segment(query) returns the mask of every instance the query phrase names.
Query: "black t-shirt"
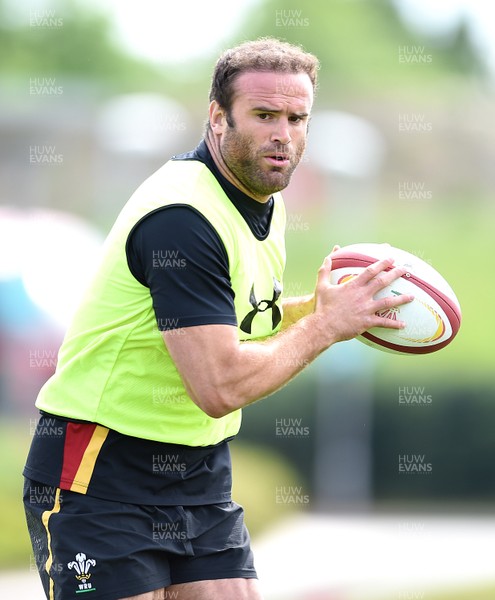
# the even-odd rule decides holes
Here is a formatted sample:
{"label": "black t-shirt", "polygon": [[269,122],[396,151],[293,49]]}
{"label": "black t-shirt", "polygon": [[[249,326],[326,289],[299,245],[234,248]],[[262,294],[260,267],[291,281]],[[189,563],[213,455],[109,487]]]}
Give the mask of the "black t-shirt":
{"label": "black t-shirt", "polygon": [[[234,297],[229,274],[229,263],[227,253],[217,232],[201,213],[192,207],[181,205],[171,205],[154,211],[139,221],[129,235],[126,247],[129,268],[136,279],[150,290],[159,329],[164,330],[197,325],[216,324],[237,325],[234,304]],[[173,157],[173,160],[197,160],[203,163],[212,171],[229,198],[243,217],[256,238],[262,240],[268,237],[273,209],[273,198],[266,203],[257,202],[245,194],[223,177],[217,168],[203,140],[194,151]]]}
{"label": "black t-shirt", "polygon": [[[207,504],[230,501],[231,492],[231,469],[228,439],[212,447],[196,448],[135,438],[110,430],[101,447],[88,453],[83,450],[91,445],[95,424],[71,421],[53,415],[42,413],[23,474],[36,482],[69,489],[80,466],[90,461],[93,469],[90,481],[85,493],[100,498],[138,504],[187,505]],[[221,323],[235,326],[234,293],[231,286],[227,253],[217,233],[205,218],[192,207],[174,205],[153,211],[138,222],[129,234],[126,249],[129,268],[138,281],[149,288],[159,328],[163,330],[189,326]],[[203,140],[193,152],[173,157],[173,160],[197,160],[206,164],[258,239],[265,239],[269,233],[273,207],[273,198],[264,204],[255,201],[236,188],[219,173]]]}

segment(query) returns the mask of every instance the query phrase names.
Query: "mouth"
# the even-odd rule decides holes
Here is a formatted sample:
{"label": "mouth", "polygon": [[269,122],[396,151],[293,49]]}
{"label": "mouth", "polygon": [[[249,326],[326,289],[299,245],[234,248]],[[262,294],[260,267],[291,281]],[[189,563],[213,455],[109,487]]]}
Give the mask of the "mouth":
{"label": "mouth", "polygon": [[290,155],[281,153],[275,153],[277,154],[265,155],[264,158],[267,159],[269,163],[278,167],[290,165]]}

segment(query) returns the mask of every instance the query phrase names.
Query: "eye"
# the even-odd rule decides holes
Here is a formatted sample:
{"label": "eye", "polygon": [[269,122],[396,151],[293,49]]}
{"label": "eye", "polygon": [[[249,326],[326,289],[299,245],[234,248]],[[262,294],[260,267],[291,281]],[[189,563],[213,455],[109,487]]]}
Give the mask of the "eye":
{"label": "eye", "polygon": [[265,121],[269,119],[271,115],[268,113],[259,113],[258,115],[259,119],[263,120]]}
{"label": "eye", "polygon": [[293,116],[289,117],[289,120],[294,123],[299,123],[303,121],[303,117],[295,115],[296,116]]}

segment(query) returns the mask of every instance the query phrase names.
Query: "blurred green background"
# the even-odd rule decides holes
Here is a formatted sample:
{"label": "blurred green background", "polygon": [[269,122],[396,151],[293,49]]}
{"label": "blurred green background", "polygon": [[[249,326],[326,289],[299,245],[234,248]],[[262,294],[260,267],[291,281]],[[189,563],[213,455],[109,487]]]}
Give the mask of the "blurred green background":
{"label": "blurred green background", "polygon": [[[0,156],[0,405],[1,417],[0,568],[28,568],[30,551],[19,499],[22,467],[36,418],[34,402],[38,388],[53,370],[66,319],[60,308],[73,301],[73,270],[83,269],[132,191],[170,156],[193,148],[200,139],[206,114],[210,75],[219,50],[242,40],[269,34],[300,44],[320,58],[321,70],[307,154],[284,195],[288,209],[286,294],[295,295],[311,292],[319,265],[335,243],[386,242],[418,255],[439,270],[451,284],[461,302],[463,321],[459,335],[449,347],[433,355],[406,357],[377,352],[354,341],[331,348],[290,385],[270,398],[245,410],[242,432],[233,444],[236,499],[246,506],[248,524],[255,539],[268,533],[273,525],[296,512],[390,514],[405,511],[493,516],[495,485],[495,412],[494,353],[491,347],[495,318],[488,310],[494,289],[490,260],[495,256],[494,77],[488,48],[482,46],[468,15],[447,19],[449,1],[430,4],[430,17],[414,27],[405,17],[408,1],[377,0],[246,1],[239,5],[240,18],[234,18],[235,7],[225,8],[221,36],[205,21],[203,51],[185,52],[193,17],[162,8],[163,37],[175,29],[185,34],[165,58],[154,60],[136,53],[118,37],[119,7],[74,1],[39,2],[23,6],[0,0]],[[429,477],[402,477],[397,464],[403,455],[423,457],[433,468]],[[427,598],[484,600],[495,596],[495,588],[465,591]],[[309,503],[276,501],[276,488],[302,489]],[[145,28],[158,18],[145,2],[135,26]],[[416,396],[417,404],[403,405],[403,395]]]}

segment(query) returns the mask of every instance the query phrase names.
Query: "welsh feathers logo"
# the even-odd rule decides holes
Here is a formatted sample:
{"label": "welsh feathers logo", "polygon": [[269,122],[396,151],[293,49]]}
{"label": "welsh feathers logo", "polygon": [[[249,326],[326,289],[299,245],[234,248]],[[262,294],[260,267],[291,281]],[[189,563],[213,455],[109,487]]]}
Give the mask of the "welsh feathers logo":
{"label": "welsh feathers logo", "polygon": [[[399,312],[399,308],[397,307],[392,307],[390,308],[386,308],[376,312],[376,315],[380,317],[386,318],[391,320],[396,321]],[[400,296],[401,294],[400,292],[393,290],[391,290],[391,294],[395,295],[396,296]]]}
{"label": "welsh feathers logo", "polygon": [[68,563],[67,566],[71,571],[73,568],[76,573],[75,577],[78,581],[78,588],[75,593],[78,593],[96,591],[92,584],[88,581],[91,577],[90,568],[96,566],[96,560],[89,558],[83,553],[79,552],[75,557],[76,560]]}
{"label": "welsh feathers logo", "polygon": [[[418,339],[418,337],[407,337],[403,335],[399,336],[403,339],[418,344],[427,344],[438,340],[445,334],[445,324],[441,316],[431,306],[419,299],[415,299],[415,301],[420,302],[429,312],[433,316],[435,324],[435,332],[431,335]],[[376,313],[378,316],[387,318],[392,320],[396,320],[400,309],[397,307],[383,309]],[[390,292],[395,295],[401,295],[401,293],[393,290]]]}
{"label": "welsh feathers logo", "polygon": [[385,318],[396,321],[399,310],[396,306],[392,308],[387,308],[376,312],[377,316]]}

